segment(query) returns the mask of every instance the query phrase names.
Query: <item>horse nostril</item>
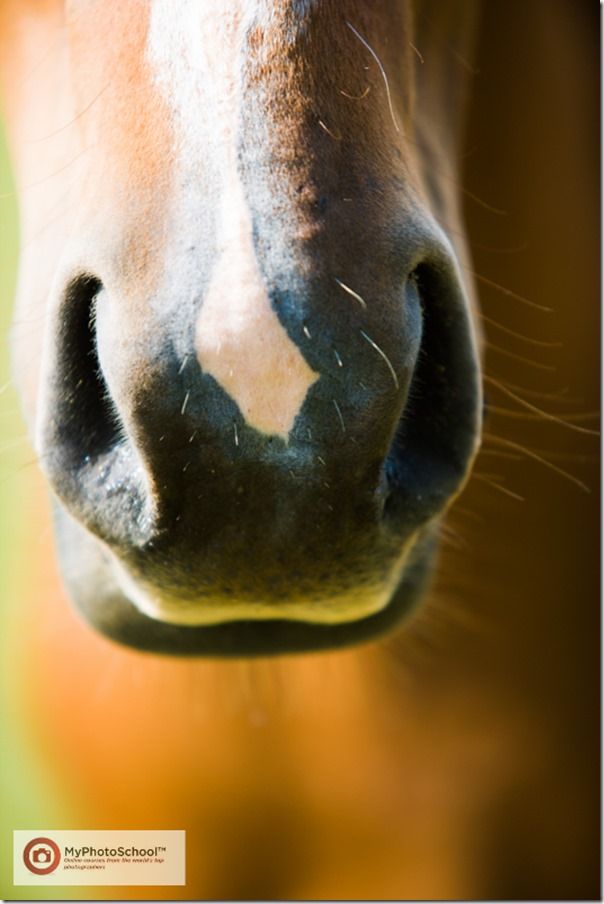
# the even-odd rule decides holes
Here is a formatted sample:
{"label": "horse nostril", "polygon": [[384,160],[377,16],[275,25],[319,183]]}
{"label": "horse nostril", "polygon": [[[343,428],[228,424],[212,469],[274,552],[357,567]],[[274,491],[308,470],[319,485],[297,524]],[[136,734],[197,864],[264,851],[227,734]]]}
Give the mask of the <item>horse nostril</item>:
{"label": "horse nostril", "polygon": [[65,293],[57,319],[46,369],[46,402],[38,432],[38,445],[41,464],[57,493],[74,515],[101,537],[139,543],[145,542],[151,528],[152,514],[146,477],[137,452],[128,437],[102,371],[98,352],[96,322],[97,308],[104,290],[99,280],[85,274],[72,281]]}
{"label": "horse nostril", "polygon": [[437,514],[462,484],[478,442],[480,414],[480,394],[476,353],[471,325],[459,279],[451,263],[445,259],[421,264],[410,277],[417,287],[422,311],[422,340],[403,415],[399,422],[391,449],[385,461],[389,490],[385,513],[397,522],[416,523]]}
{"label": "horse nostril", "polygon": [[96,330],[96,315],[99,298],[104,290],[101,283],[93,277],[83,276],[73,282],[67,290],[63,314],[59,328],[57,369],[53,376],[59,408],[55,418],[59,426],[62,453],[75,468],[84,460],[95,458],[107,452],[120,441],[122,429],[117,409],[113,402],[103,374],[98,354]]}

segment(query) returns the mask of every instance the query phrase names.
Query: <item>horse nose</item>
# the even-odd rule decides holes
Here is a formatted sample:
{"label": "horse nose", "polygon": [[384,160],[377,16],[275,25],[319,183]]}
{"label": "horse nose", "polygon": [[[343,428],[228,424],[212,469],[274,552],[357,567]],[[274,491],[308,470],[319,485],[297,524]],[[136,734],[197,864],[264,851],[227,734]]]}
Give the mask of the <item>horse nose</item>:
{"label": "horse nose", "polygon": [[191,594],[208,568],[222,582],[233,562],[247,562],[246,581],[253,572],[260,596],[280,570],[307,576],[317,562],[376,562],[379,543],[394,551],[444,506],[463,480],[476,443],[479,404],[476,359],[468,308],[454,260],[443,239],[438,237],[397,258],[395,267],[386,254],[372,263],[350,261],[346,273],[322,265],[303,275],[298,271],[267,278],[236,257],[223,259],[203,293],[182,303],[186,316],[174,317],[174,306],[149,305],[144,316],[128,311],[101,279],[80,276],[71,281],[59,306],[54,336],[47,353],[45,414],[38,434],[41,459],[57,493],[73,516],[143,574],[153,572],[158,582],[170,579]]}
{"label": "horse nose", "polygon": [[[375,484],[406,400],[421,341],[421,314],[418,288],[413,275],[405,281],[390,332],[367,315],[365,299],[341,280],[307,291],[307,299],[291,300],[291,289],[269,288],[234,280],[237,272],[229,271],[228,278],[210,287],[195,318],[194,341],[183,349],[168,328],[142,323],[135,337],[123,335],[123,324],[107,291],[97,280],[78,280],[67,292],[56,352],[52,413],[41,443],[42,458],[65,499],[92,518],[93,528],[108,537],[125,521],[118,507],[127,501],[130,521],[125,540],[151,529],[153,521],[167,518],[171,502],[180,510],[183,497],[192,491],[201,497],[210,495],[209,485],[229,486],[232,481],[252,493],[256,477],[274,469],[274,482],[293,472],[315,492],[326,494],[334,480],[360,487],[370,470]],[[227,291],[239,296],[231,307],[223,304]]]}

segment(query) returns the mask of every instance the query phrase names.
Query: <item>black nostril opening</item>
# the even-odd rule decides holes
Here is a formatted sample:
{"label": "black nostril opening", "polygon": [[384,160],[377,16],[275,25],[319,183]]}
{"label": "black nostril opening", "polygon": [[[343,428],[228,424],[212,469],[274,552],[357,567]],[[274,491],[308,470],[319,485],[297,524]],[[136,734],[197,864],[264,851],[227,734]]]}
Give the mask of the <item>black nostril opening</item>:
{"label": "black nostril opening", "polygon": [[103,375],[97,348],[96,314],[98,306],[104,302],[104,291],[100,280],[82,274],[67,287],[56,322],[47,370],[49,380],[46,388],[45,416],[40,431],[41,461],[55,491],[68,510],[89,529],[107,542],[131,547],[145,545],[155,530],[155,511],[144,472],[134,446],[129,441]]}
{"label": "black nostril opening", "polygon": [[83,276],[73,282],[67,292],[59,332],[57,380],[56,392],[58,407],[56,422],[63,451],[71,460],[71,464],[76,467],[109,451],[123,439],[123,428],[103,375],[98,355],[96,331],[96,311],[102,297],[102,284],[95,278]]}
{"label": "black nostril opening", "polygon": [[437,513],[462,482],[475,447],[479,418],[478,368],[466,302],[456,277],[448,266],[426,262],[417,267],[409,279],[418,292],[422,311],[422,340],[410,387],[407,403],[386,462],[386,472],[390,488],[390,495],[386,504],[386,512],[416,523]]}

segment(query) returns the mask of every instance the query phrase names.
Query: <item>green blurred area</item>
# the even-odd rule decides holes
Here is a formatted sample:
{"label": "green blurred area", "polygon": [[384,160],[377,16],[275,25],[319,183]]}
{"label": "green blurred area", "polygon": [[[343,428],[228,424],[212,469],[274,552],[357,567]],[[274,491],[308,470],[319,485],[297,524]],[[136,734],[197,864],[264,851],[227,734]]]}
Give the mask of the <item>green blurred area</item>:
{"label": "green blurred area", "polygon": [[[0,806],[0,874],[3,896],[13,889],[8,880],[12,873],[12,830],[36,825],[60,811],[55,803],[49,763],[44,763],[39,751],[31,744],[21,706],[22,681],[17,628],[30,587],[29,580],[36,570],[28,545],[29,522],[34,511],[28,505],[28,486],[35,463],[35,456],[28,441],[17,395],[11,380],[10,350],[9,344],[13,302],[17,275],[18,240],[18,214],[14,187],[5,139],[0,123],[0,475]],[[20,888],[20,895],[29,899],[62,898],[63,889]]]}
{"label": "green blurred area", "polygon": [[19,510],[15,503],[17,492],[16,482],[9,478],[24,462],[23,444],[14,439],[23,435],[24,429],[19,413],[17,397],[10,380],[9,344],[8,339],[13,296],[15,287],[18,246],[18,231],[16,201],[4,135],[0,128],[0,335],[2,339],[0,347],[0,568],[2,595],[9,591],[5,584],[11,578],[15,535],[19,531],[14,519],[19,519]]}

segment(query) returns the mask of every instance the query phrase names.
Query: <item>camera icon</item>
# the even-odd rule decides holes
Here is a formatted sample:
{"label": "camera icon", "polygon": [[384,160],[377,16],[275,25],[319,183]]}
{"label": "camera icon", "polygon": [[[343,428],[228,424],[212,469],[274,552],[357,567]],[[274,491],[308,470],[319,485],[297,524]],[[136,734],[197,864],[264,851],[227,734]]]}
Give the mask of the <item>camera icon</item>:
{"label": "camera icon", "polygon": [[61,865],[61,851],[57,843],[52,839],[45,836],[38,836],[30,840],[25,846],[23,852],[23,862],[28,871],[36,875],[44,876],[53,872]]}
{"label": "camera icon", "polygon": [[52,860],[52,853],[50,849],[42,847],[39,847],[33,851],[32,856],[32,862],[38,864],[49,864]]}

